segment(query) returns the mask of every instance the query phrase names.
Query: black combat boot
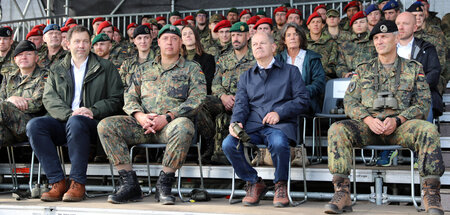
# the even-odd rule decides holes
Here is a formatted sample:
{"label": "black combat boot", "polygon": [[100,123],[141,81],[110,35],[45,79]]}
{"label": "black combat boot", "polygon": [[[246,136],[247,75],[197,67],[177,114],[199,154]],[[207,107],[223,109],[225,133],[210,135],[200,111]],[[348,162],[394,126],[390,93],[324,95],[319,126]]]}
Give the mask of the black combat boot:
{"label": "black combat boot", "polygon": [[172,185],[175,180],[175,173],[165,173],[161,169],[160,175],[157,181],[156,186],[155,199],[159,202],[160,202],[164,205],[173,205],[175,202],[175,198],[171,193]]}
{"label": "black combat boot", "polygon": [[108,196],[108,202],[116,204],[125,203],[129,201],[141,201],[143,198],[142,190],[141,189],[137,179],[136,172],[132,170],[131,171],[121,170],[119,172],[119,190],[114,194]]}

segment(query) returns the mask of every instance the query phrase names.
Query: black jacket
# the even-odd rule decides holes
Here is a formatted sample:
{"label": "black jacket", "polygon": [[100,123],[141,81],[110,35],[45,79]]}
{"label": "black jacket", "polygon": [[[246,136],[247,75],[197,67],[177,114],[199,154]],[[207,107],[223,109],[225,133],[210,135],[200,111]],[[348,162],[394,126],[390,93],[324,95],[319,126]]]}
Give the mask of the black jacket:
{"label": "black jacket", "polygon": [[423,65],[423,69],[425,73],[427,82],[429,84],[432,98],[433,112],[434,116],[438,116],[442,115],[443,109],[443,104],[442,97],[439,92],[438,87],[441,70],[441,68],[435,46],[430,43],[418,38],[414,38],[411,55],[411,59],[415,60],[419,62]]}
{"label": "black jacket", "polygon": [[201,66],[202,72],[204,73],[206,81],[207,89],[207,95],[211,95],[212,93],[211,87],[212,85],[212,81],[214,77],[215,71],[215,61],[213,56],[209,54],[205,53],[203,53],[200,57],[197,53],[194,57],[193,60],[200,64]]}

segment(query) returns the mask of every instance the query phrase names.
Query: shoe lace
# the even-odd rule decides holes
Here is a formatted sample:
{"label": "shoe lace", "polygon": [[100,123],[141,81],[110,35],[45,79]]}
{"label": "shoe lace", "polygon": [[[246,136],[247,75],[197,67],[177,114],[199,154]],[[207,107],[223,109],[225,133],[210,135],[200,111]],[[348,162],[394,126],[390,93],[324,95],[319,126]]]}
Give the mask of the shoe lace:
{"label": "shoe lace", "polygon": [[330,201],[333,202],[340,202],[342,198],[344,198],[346,196],[347,192],[343,190],[343,186],[341,182],[337,187],[338,187],[338,188],[333,196],[332,200]]}
{"label": "shoe lace", "polygon": [[428,204],[431,206],[438,206],[439,208],[440,204],[439,205],[440,201],[441,203],[440,192],[438,189],[428,188],[424,188],[425,192],[424,197],[425,198],[428,200]]}
{"label": "shoe lace", "polygon": [[277,199],[278,198],[285,198],[287,193],[287,188],[285,184],[276,184],[275,188],[277,196],[276,194]]}
{"label": "shoe lace", "polygon": [[256,186],[254,184],[248,183],[244,186],[244,189],[246,192],[248,196],[252,196],[253,194],[254,189],[252,189]]}

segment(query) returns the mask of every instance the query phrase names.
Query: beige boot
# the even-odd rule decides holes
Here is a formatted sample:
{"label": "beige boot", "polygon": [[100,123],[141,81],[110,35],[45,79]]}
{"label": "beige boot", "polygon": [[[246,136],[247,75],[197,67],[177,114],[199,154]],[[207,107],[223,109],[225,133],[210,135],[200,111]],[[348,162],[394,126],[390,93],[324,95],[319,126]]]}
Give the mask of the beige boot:
{"label": "beige boot", "polygon": [[352,204],[350,190],[350,181],[348,177],[344,178],[339,176],[334,175],[332,181],[334,185],[334,189],[335,191],[334,195],[332,199],[329,203],[325,205],[326,211],[325,209],[325,213],[330,214],[339,214],[345,212],[351,212],[352,210]]}
{"label": "beige boot", "polygon": [[256,155],[256,157],[252,160],[251,164],[254,166],[260,166],[264,165],[264,158],[266,153],[266,149],[263,148],[258,150],[260,150],[260,153]]}
{"label": "beige boot", "polygon": [[[294,158],[291,163],[291,166],[295,166],[302,167],[303,161],[303,157],[302,148],[300,147],[295,147],[294,149],[293,147],[294,153]],[[309,165],[309,161],[306,157],[305,161],[306,160],[305,166],[307,166]]]}
{"label": "beige boot", "polygon": [[429,178],[430,179],[425,179],[423,182],[422,195],[423,193],[423,203],[425,210],[428,214],[439,215],[443,215],[444,213],[441,203],[440,190],[440,183],[439,179]]}

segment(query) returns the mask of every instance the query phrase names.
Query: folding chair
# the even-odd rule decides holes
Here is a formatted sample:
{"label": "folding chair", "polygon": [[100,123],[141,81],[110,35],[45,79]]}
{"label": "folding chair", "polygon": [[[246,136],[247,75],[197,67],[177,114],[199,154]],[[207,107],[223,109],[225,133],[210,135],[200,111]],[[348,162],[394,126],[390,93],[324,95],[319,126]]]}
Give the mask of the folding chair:
{"label": "folding chair", "polygon": [[[14,148],[19,147],[26,147],[30,146],[29,142],[18,142],[20,143],[9,144],[5,145],[7,151],[9,166],[11,172],[11,176],[13,187],[12,189],[8,191],[0,192],[1,193],[14,193],[18,191],[19,187],[17,171],[17,169],[14,154]],[[34,157],[34,151],[32,154],[32,157]],[[30,176],[32,173],[33,172],[30,172]]]}
{"label": "folding chair", "polygon": [[[316,113],[313,119],[313,142],[312,151],[311,164],[321,163],[322,159],[321,143],[320,138],[321,140],[320,118],[329,118],[329,123],[331,126],[332,120],[344,119],[348,117],[343,113],[330,113],[334,110],[338,109],[338,102],[343,100],[345,93],[350,82],[350,78],[339,78],[337,79],[332,79],[328,81],[326,85],[325,94],[322,111],[321,113]],[[317,129],[316,126],[316,120],[319,119]],[[316,159],[315,157],[315,153],[316,149],[318,154]],[[317,145],[316,143],[317,135],[319,140]],[[318,129],[318,136],[316,133]]]}

